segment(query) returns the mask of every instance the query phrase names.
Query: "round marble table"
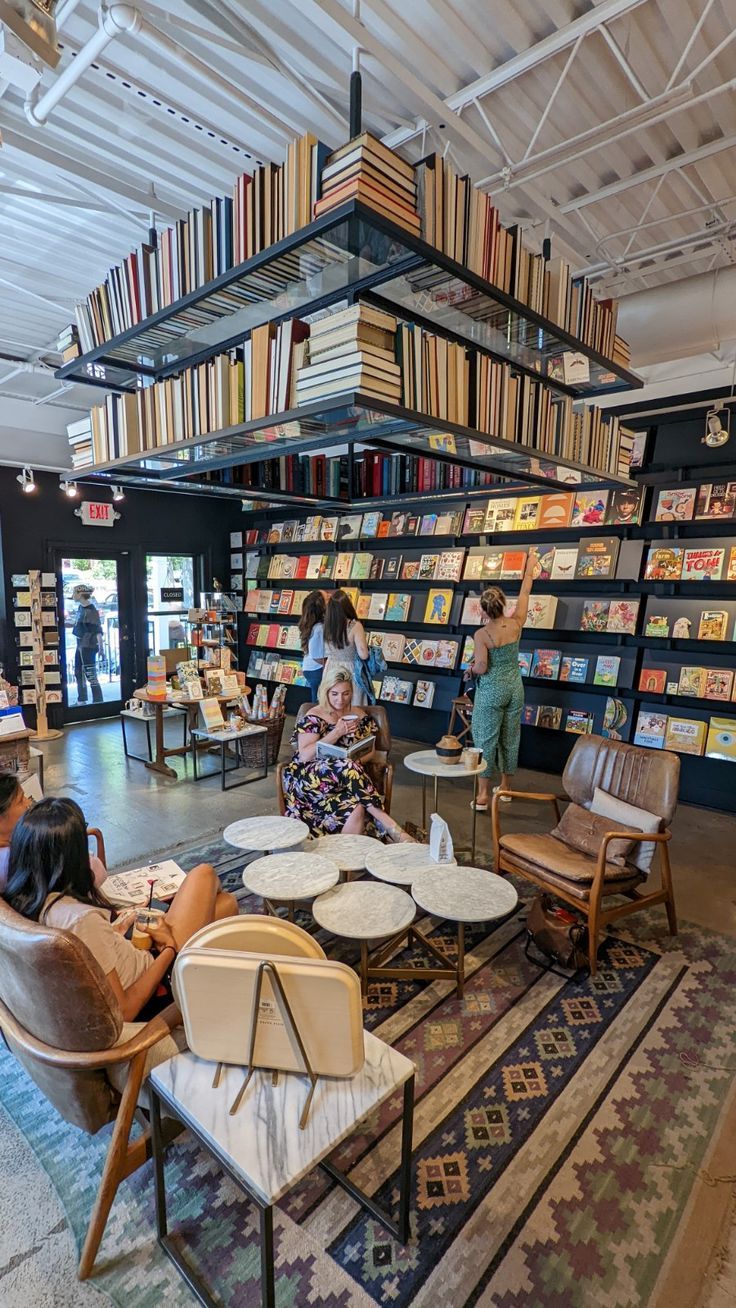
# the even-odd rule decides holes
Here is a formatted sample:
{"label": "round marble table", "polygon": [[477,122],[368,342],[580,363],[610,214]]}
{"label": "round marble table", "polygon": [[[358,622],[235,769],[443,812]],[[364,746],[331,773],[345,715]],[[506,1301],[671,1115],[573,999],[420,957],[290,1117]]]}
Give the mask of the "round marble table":
{"label": "round marble table", "polygon": [[411,886],[411,893],[418,906],[433,916],[455,922],[457,927],[457,961],[455,973],[458,997],[462,997],[464,985],[464,952],[465,948],[464,929],[466,923],[486,922],[504,917],[513,912],[519,902],[517,892],[508,880],[484,869],[468,866],[435,865],[431,868],[426,867],[418,872]]}
{"label": "round marble table", "polygon": [[[363,881],[342,884],[315,899],[312,910],[315,921],[331,934],[360,942],[360,974],[362,994],[366,995],[369,975],[398,975],[398,969],[384,969],[381,965],[385,958],[410,931],[416,912],[416,906],[411,896],[398,887]],[[389,942],[369,956],[368,941],[385,940]]]}
{"label": "round marble table", "polygon": [[427,830],[426,781],[429,776],[433,779],[433,811],[438,812],[438,788],[440,779],[473,780],[471,859],[475,859],[476,845],[476,820],[477,778],[486,768],[485,760],[481,759],[480,763],[474,768],[465,767],[462,762],[448,763],[439,758],[434,749],[412,752],[404,758],[404,765],[410,770],[422,776],[422,827]]}
{"label": "round marble table", "polygon": [[317,838],[306,847],[303,851],[326,857],[335,863],[341,871],[348,873],[363,871],[368,865],[368,860],[375,850],[382,850],[386,847],[376,838],[358,834],[335,834]]}
{"label": "round marble table", "polygon": [[228,825],[223,832],[223,837],[226,842],[236,847],[252,852],[270,853],[276,851],[287,850],[301,844],[309,835],[309,829],[305,823],[289,817],[266,815],[239,820]]}
{"label": "round marble table", "polygon": [[296,902],[313,899],[334,887],[338,883],[340,872],[338,865],[325,857],[305,851],[287,851],[266,856],[251,863],[243,871],[243,883],[246,888],[263,899],[268,912],[276,916],[275,903],[287,903],[290,922],[294,920],[294,907]]}
{"label": "round marble table", "polygon": [[[451,865],[439,865],[431,859],[428,845],[419,843],[402,843],[387,845],[375,841],[375,847],[369,851],[365,866],[370,874],[382,881],[400,885],[410,885],[421,870]],[[457,862],[453,857],[452,866]]]}

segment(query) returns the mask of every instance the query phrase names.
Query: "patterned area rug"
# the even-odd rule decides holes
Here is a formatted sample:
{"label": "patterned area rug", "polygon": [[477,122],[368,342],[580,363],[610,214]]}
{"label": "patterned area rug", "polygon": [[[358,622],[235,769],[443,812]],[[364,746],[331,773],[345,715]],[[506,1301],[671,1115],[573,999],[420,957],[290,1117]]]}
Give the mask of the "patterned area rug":
{"label": "patterned area rug", "polygon": [[[688,926],[674,942],[665,933],[665,913],[642,914],[604,945],[598,977],[567,981],[543,971],[524,957],[523,909],[494,929],[468,933],[466,998],[458,1002],[446,982],[372,984],[365,1025],[411,1058],[417,1066],[412,1241],[405,1250],[321,1173],[308,1177],[282,1204],[275,1217],[278,1308],[368,1308],[372,1305],[517,1308],[627,1308],[631,1305],[690,1304],[715,1234],[708,1206],[733,1162],[722,1152],[732,1138],[736,1021],[736,941]],[[260,1305],[258,1236],[255,1214],[209,1157],[185,1133],[169,1150],[167,1169],[170,1220],[184,1253],[225,1305]],[[194,1298],[155,1244],[151,1164],[120,1187],[92,1283],[124,1308],[189,1305]],[[78,1243],[83,1237],[109,1132],[92,1140],[61,1121],[8,1054],[0,1056],[0,1100],[30,1144],[61,1198]],[[386,1204],[396,1202],[400,1094],[337,1151],[335,1163]],[[244,855],[216,841],[176,854],[183,866],[212,860],[229,888],[239,887]]]}

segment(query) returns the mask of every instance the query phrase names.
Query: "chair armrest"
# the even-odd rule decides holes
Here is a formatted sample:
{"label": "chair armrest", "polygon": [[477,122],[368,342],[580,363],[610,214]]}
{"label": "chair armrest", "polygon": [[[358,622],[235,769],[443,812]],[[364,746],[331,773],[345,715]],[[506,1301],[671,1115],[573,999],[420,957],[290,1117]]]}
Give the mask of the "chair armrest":
{"label": "chair armrest", "polygon": [[607,849],[610,842],[617,839],[633,839],[640,843],[647,843],[651,842],[664,843],[671,839],[671,830],[655,833],[644,833],[640,830],[620,830],[613,832],[606,832],[602,838],[597,857],[596,868],[592,885],[592,890],[599,890],[605,879],[605,868],[607,860]]}
{"label": "chair armrest", "polygon": [[124,1043],[105,1050],[87,1052],[59,1050],[35,1038],[17,1023],[8,1009],[0,1001],[0,1027],[13,1038],[22,1050],[42,1064],[69,1070],[97,1070],[131,1061],[135,1056],[147,1050],[171,1033],[181,1022],[181,1015],[176,1005],[172,1004],[146,1023],[144,1027]]}
{"label": "chair armrest", "polygon": [[509,789],[503,789],[499,788],[494,794],[494,804],[496,801],[497,797],[504,796],[535,801],[548,801],[556,803],[567,801],[567,796],[563,795],[558,795],[548,792],[521,792]]}
{"label": "chair armrest", "polygon": [[107,865],[104,838],[100,829],[93,827],[87,827],[87,836],[94,839],[96,844],[96,850],[97,856],[105,868]]}

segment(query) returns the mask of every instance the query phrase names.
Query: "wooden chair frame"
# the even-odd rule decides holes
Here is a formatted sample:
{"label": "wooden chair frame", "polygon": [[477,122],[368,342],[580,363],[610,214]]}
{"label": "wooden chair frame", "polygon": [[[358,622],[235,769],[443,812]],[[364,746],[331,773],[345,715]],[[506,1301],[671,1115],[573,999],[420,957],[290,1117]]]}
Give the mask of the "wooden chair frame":
{"label": "wooden chair frame", "polygon": [[151,1136],[147,1126],[143,1133],[131,1142],[130,1135],[144,1074],[147,1052],[181,1023],[181,1016],[175,1005],[171,1005],[151,1020],[129,1040],[112,1048],[94,1052],[72,1052],[58,1050],[35,1038],[17,1022],[8,1008],[0,1000],[0,1029],[28,1058],[50,1067],[71,1071],[103,1071],[108,1068],[128,1064],[128,1075],[114,1121],[114,1126],[78,1267],[78,1278],[85,1281],[91,1274],[112,1205],[120,1183],[140,1167],[151,1155]]}
{"label": "wooden chair frame", "polygon": [[543,868],[536,874],[526,869],[517,868],[511,859],[506,860],[500,844],[500,804],[505,795],[512,799],[552,803],[558,823],[560,819],[560,801],[565,802],[567,797],[550,793],[522,792],[507,789],[494,792],[491,805],[492,839],[497,873],[512,872],[554,895],[587,917],[589,962],[591,975],[596,975],[599,938],[602,928],[614,921],[642,908],[664,903],[671,935],[677,935],[677,922],[668,845],[671,838],[671,830],[658,833],[646,833],[645,841],[656,843],[658,847],[661,879],[661,888],[643,895],[635,888],[619,892],[627,901],[606,909],[603,895],[607,847],[611,840],[631,838],[642,841],[642,831],[611,831],[603,836],[587,901],[582,901],[559,885],[546,879]]}

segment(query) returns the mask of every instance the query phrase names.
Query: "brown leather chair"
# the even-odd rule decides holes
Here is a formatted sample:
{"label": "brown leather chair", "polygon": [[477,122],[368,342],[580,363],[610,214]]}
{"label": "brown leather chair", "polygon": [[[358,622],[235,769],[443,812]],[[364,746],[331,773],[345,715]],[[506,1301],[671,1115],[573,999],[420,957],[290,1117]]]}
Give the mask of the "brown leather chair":
{"label": "brown leather chair", "polygon": [[[599,935],[603,926],[639,909],[664,902],[671,935],[678,933],[668,847],[671,834],[669,827],[678,802],[680,759],[669,751],[654,751],[592,735],[581,737],[575,744],[562,775],[566,796],[508,790],[495,793],[492,804],[492,833],[497,872],[514,872],[588,916],[590,973],[595,974]],[[639,887],[649,875],[630,861],[623,867],[606,861],[606,852],[610,840],[641,833],[612,831],[604,835],[596,858],[575,850],[551,834],[501,833],[501,797],[505,794],[516,800],[532,800],[552,803],[559,822],[559,801],[566,798],[588,809],[597,787],[625,802],[660,817],[660,830],[643,838],[642,843],[655,842],[659,851],[661,886],[648,893],[639,893]],[[625,902],[610,903],[614,897]]]}
{"label": "brown leather chair", "polygon": [[[80,1280],[90,1275],[119,1183],[143,1164],[150,1155],[150,1138],[148,1130],[131,1142],[129,1137],[144,1074],[147,1052],[181,1022],[178,1010],[172,1005],[123,1044],[115,1045],[123,1029],[123,1018],[107,979],[85,944],[68,931],[43,926],[23,918],[0,899],[0,1028],[8,1045],[37,1086],[65,1120],[93,1135],[109,1122],[115,1122],[78,1269]],[[121,1095],[114,1087],[106,1070],[127,1065],[127,1078]]]}
{"label": "brown leather chair", "polygon": [[[394,772],[394,768],[388,757],[391,749],[392,740],[387,711],[382,705],[364,705],[364,712],[376,722],[377,730],[374,754],[361,763],[382,798],[382,808],[390,815]],[[284,764],[279,762],[276,769],[276,787],[279,812],[283,815],[287,812],[282,781]],[[295,721],[297,726],[307,713],[317,706],[310,703],[303,703],[297,711]]]}

